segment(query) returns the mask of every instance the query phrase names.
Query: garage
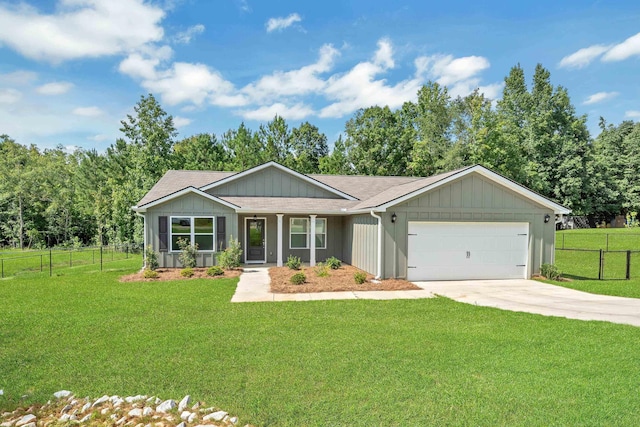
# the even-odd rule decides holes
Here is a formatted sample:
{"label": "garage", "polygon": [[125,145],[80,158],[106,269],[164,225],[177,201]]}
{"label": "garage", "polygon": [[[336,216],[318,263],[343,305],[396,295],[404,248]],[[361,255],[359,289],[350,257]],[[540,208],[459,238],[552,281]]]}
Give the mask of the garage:
{"label": "garage", "polygon": [[527,267],[529,256],[529,223],[511,222],[430,222],[408,221],[407,279],[411,281],[428,280],[506,279],[519,278],[527,278]]}

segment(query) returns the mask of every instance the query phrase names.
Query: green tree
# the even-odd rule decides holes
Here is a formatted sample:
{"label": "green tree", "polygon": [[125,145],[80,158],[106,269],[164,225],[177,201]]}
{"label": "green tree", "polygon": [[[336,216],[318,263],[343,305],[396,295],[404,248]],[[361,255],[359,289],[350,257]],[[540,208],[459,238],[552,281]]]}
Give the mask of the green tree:
{"label": "green tree", "polygon": [[227,154],[222,144],[218,142],[215,134],[210,134],[203,133],[185,138],[174,145],[174,166],[176,169],[197,170],[224,170],[229,161]]}
{"label": "green tree", "polygon": [[258,165],[262,163],[261,153],[265,149],[259,137],[242,122],[237,130],[232,129],[226,132],[222,136],[221,141],[229,157],[230,161],[229,170],[233,170],[240,171],[248,169]]}
{"label": "green tree", "polygon": [[298,127],[293,129],[291,133],[291,147],[293,156],[291,160],[291,166],[300,173],[318,173],[320,170],[320,159],[328,155],[328,148],[326,135],[320,132],[318,128],[308,122],[304,122]]}
{"label": "green tree", "polygon": [[343,175],[351,174],[352,170],[349,164],[344,143],[341,134],[335,142],[330,154],[329,154],[319,159],[319,165],[320,173],[324,174]]}

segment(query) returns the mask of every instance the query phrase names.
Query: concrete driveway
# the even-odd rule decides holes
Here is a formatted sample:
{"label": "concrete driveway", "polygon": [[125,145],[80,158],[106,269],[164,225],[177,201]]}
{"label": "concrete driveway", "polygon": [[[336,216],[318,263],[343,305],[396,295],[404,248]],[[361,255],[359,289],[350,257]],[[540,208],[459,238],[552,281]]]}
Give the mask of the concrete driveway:
{"label": "concrete driveway", "polygon": [[424,290],[465,303],[514,311],[584,320],[598,320],[631,325],[640,326],[640,299],[618,297],[592,294],[531,280],[517,279],[519,280],[492,280],[429,282],[414,282]]}

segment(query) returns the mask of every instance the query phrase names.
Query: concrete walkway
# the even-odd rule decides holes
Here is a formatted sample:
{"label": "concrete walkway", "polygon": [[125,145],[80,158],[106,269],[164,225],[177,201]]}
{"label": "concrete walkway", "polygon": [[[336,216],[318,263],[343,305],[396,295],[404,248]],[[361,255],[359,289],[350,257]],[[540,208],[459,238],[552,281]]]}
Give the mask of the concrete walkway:
{"label": "concrete walkway", "polygon": [[355,291],[308,293],[284,294],[270,293],[270,279],[268,273],[268,267],[245,267],[244,271],[239,280],[236,291],[230,302],[258,302],[271,301],[275,302],[288,301],[342,300],[368,299],[377,300],[403,299],[431,298],[435,296],[429,291],[421,290],[393,291]]}
{"label": "concrete walkway", "polygon": [[239,281],[231,302],[261,302],[370,299],[375,300],[431,298],[437,295],[447,297],[459,302],[514,311],[584,320],[597,320],[636,326],[640,326],[640,299],[618,297],[592,294],[531,280],[516,279],[512,280],[439,281],[429,282],[415,282],[422,290],[394,291],[356,291],[286,294],[270,293],[268,267],[246,267]]}
{"label": "concrete walkway", "polygon": [[640,299],[592,294],[531,280],[524,280],[492,280],[437,282],[415,282],[418,286],[432,293],[450,298],[459,302],[520,312],[525,312],[550,316],[556,316],[582,320],[597,320],[636,326],[640,326]]}

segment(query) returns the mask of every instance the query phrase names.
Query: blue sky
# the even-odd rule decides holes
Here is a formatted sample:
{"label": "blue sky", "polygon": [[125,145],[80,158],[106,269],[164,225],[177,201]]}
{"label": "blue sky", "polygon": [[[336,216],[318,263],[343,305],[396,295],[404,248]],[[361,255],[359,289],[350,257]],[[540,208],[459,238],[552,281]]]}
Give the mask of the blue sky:
{"label": "blue sky", "polygon": [[451,1],[443,2],[405,1],[322,1],[318,2],[237,0],[76,0],[0,2],[0,134],[6,133],[21,143],[47,148],[61,144],[70,150],[79,147],[103,151],[120,136],[120,123],[143,94],[153,93],[174,118],[181,137],[203,132],[221,133],[244,122],[254,130],[278,113],[293,127],[305,120],[317,125],[333,143],[357,108],[375,105],[398,107],[405,101],[414,99],[418,88],[430,79],[446,85],[454,96],[467,94],[478,86],[490,98],[499,99],[504,78],[514,64],[522,64],[529,82],[537,62],[550,70],[553,84],[566,87],[579,114],[588,114],[590,130],[595,137],[600,115],[610,123],[640,119],[640,4],[636,1]]}

